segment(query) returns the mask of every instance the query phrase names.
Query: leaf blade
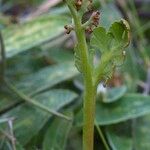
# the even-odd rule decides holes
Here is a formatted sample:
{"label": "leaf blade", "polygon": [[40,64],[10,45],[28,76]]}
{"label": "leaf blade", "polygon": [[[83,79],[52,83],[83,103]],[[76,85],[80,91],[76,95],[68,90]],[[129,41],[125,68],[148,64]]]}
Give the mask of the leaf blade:
{"label": "leaf blade", "polygon": [[[65,146],[67,138],[67,137],[72,126],[72,122],[68,122],[64,120],[59,120],[61,119],[56,118],[51,124],[46,133],[44,138],[43,147],[44,150],[49,150],[53,149],[58,150],[65,150]],[[71,112],[66,112],[64,113],[68,116],[69,115],[70,117],[73,116],[73,115],[69,113]]]}
{"label": "leaf blade", "polygon": [[[6,118],[11,116],[17,119],[14,122],[14,130],[15,136],[21,145],[25,145],[30,141],[33,136],[37,134],[52,115],[47,112],[42,110],[38,108],[25,103],[18,106],[1,116],[4,118]],[[35,99],[43,105],[49,108],[49,109],[57,111],[59,109],[72,102],[77,96],[75,93],[67,90],[52,90],[38,95],[34,97]]]}
{"label": "leaf blade", "polygon": [[6,55],[7,57],[11,57],[19,53],[41,44],[44,42],[48,41],[59,35],[59,34],[63,32],[64,29],[63,28],[64,24],[66,24],[68,20],[65,16],[52,16],[46,15],[41,17],[40,17],[29,22],[23,24],[10,26],[11,27],[6,28],[3,30],[2,31],[4,37],[4,41],[6,49]]}
{"label": "leaf blade", "polygon": [[[17,83],[14,85],[24,93],[28,95],[34,95],[38,93],[55,85],[61,82],[69,79],[77,75],[78,73],[78,72],[72,63],[68,62],[70,63],[65,63],[57,65],[51,66],[53,67],[48,67],[44,68],[33,74],[24,79],[18,83]],[[33,90],[34,88],[34,92]]]}
{"label": "leaf blade", "polygon": [[[131,119],[137,118],[138,117],[143,116],[150,113],[150,96],[144,96],[140,94],[130,94],[126,95],[116,102],[107,104],[101,103],[100,102],[96,104],[96,120],[98,125],[107,125],[114,124],[125,121]],[[78,111],[80,112],[77,114],[75,122],[76,126],[81,126],[82,124],[82,111]]]}

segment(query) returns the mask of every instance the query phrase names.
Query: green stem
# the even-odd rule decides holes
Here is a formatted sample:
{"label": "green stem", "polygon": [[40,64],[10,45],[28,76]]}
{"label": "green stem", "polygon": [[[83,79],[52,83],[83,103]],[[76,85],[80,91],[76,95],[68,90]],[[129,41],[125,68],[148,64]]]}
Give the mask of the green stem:
{"label": "green stem", "polygon": [[106,150],[110,150],[110,149],[105,138],[101,129],[96,120],[95,123],[95,124],[100,137],[104,145]]}
{"label": "green stem", "polygon": [[83,150],[93,150],[94,144],[94,127],[95,105],[95,88],[90,85],[86,85],[85,83],[84,103],[83,110]]}
{"label": "green stem", "polygon": [[4,81],[5,73],[6,64],[5,51],[4,43],[3,38],[1,32],[0,33],[0,44],[1,54],[1,58],[0,71],[0,80],[3,81]]}
{"label": "green stem", "polygon": [[83,150],[93,150],[94,132],[94,125],[95,107],[95,101],[96,89],[94,85],[93,84],[92,73],[91,69],[92,70],[90,65],[89,62],[88,50],[86,41],[85,36],[84,30],[83,29],[81,24],[82,23],[78,24],[78,20],[75,20],[76,34],[78,44],[80,51],[82,64],[83,70],[84,84],[85,88],[84,93],[83,110]]}
{"label": "green stem", "polygon": [[85,87],[84,93],[83,112],[83,150],[93,150],[94,144],[94,129],[95,103],[96,87],[93,83],[93,77],[92,79],[93,74],[90,63],[89,62],[88,48],[87,46],[85,32],[82,26],[81,19],[81,18],[75,9],[74,5],[72,4],[70,0],[66,0],[66,2],[69,8],[73,18],[74,19],[75,29],[77,40],[78,47],[80,51],[81,57],[81,64],[83,69],[82,71],[84,79],[84,83]]}

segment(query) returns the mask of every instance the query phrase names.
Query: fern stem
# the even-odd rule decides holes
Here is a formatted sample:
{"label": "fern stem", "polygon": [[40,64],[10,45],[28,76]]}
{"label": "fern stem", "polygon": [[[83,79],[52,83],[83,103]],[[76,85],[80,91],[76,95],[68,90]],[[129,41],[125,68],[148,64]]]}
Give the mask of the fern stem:
{"label": "fern stem", "polygon": [[85,37],[85,34],[81,24],[78,26],[76,26],[76,33],[77,41],[79,46],[81,57],[82,65],[83,69],[84,87],[85,87],[84,92],[83,109],[83,150],[93,150],[94,144],[94,125],[95,107],[95,101],[96,89],[94,85],[93,86],[92,71],[90,64],[89,63],[89,58],[87,45]]}
{"label": "fern stem", "polygon": [[[86,39],[85,32],[82,25],[81,20],[81,16],[78,14],[70,0],[66,0],[66,2],[69,8],[73,18],[74,19],[75,29],[77,39],[77,43],[80,51],[81,59],[82,71],[84,80],[84,84],[85,88],[84,91],[83,110],[83,150],[93,150],[94,144],[94,127],[95,109],[95,102],[96,88],[94,84],[93,83],[93,77],[92,79],[93,74],[90,63],[89,62],[89,57],[87,44]],[[86,2],[88,1],[83,1]]]}

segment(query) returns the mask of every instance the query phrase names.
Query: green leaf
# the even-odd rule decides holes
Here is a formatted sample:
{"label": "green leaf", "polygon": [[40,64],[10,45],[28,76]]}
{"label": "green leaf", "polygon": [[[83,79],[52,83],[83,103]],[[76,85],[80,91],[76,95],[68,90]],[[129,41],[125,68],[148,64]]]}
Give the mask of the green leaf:
{"label": "green leaf", "polygon": [[103,26],[102,28],[101,26],[94,29],[91,40],[91,46],[95,47],[99,49],[101,53],[112,53],[122,51],[122,49],[123,49],[128,46],[130,39],[130,33],[129,35],[130,28],[126,20],[122,19],[121,21],[115,22],[112,24],[107,33],[106,30]]}
{"label": "green leaf", "polygon": [[[131,136],[127,135],[124,134],[125,131],[120,130],[118,126],[117,128],[111,127],[107,127],[106,130],[106,135],[109,143],[112,149],[113,150],[130,150],[134,149],[132,147],[133,142],[132,144],[132,140]],[[130,133],[132,131],[126,131],[126,133]],[[125,128],[127,127],[123,126],[121,126]]]}
{"label": "green leaf", "polygon": [[73,60],[73,53],[72,55],[71,51],[66,50],[61,48],[62,49],[54,48],[52,49],[48,52],[48,54],[49,56],[52,61],[56,63],[68,62],[72,62]]}
{"label": "green leaf", "polygon": [[118,124],[111,126],[106,127],[106,135],[109,142],[113,150],[130,150],[134,149],[141,150],[149,150],[150,146],[150,142],[149,144],[150,138],[150,129],[149,131],[150,123],[150,115],[146,115],[146,116],[141,117],[133,120],[132,122],[128,122],[122,123],[118,125]]}
{"label": "green leaf", "polygon": [[4,39],[4,41],[6,49],[6,55],[7,57],[11,57],[21,52],[29,49],[36,46],[41,44],[44,42],[49,41],[64,31],[63,27],[68,21],[67,17],[63,16],[53,16],[46,15],[42,16],[29,22],[17,25],[15,25],[8,27],[3,30],[2,31]]}
{"label": "green leaf", "polygon": [[[47,112],[42,110],[38,108],[25,103],[26,104],[22,104],[11,110],[3,115],[1,116],[4,118],[8,117],[12,117],[16,118],[16,119],[13,126],[16,139],[18,140],[21,145],[26,145],[31,139],[31,138],[39,132],[52,115]],[[61,90],[52,90],[38,95],[34,97],[37,101],[41,103],[41,105],[44,105],[50,109],[56,111],[68,104],[72,102],[77,96],[75,93],[67,90],[63,90],[59,89]]]}
{"label": "green leaf", "polygon": [[[110,34],[112,34],[113,38],[112,44],[114,51],[118,50],[120,51],[121,48],[121,50],[123,49],[129,45],[130,39],[130,35],[129,30],[130,32],[130,27],[127,21],[123,19],[119,22],[114,22],[111,26],[109,30]],[[116,47],[116,50],[115,49]]]}
{"label": "green leaf", "polygon": [[[96,104],[96,119],[98,124],[101,125],[106,125],[113,124],[121,122],[138,117],[143,116],[150,113],[150,96],[144,96],[140,94],[129,94],[127,95],[126,95],[119,100],[113,103],[106,104],[104,103],[100,103],[100,102]],[[76,119],[76,125],[79,126],[82,124],[82,113],[81,111],[77,114]]]}
{"label": "green leaf", "polygon": [[109,36],[111,35],[106,33],[106,29],[102,27],[97,27],[99,28],[95,28],[93,34],[92,35],[91,42],[91,46],[95,47],[100,50],[101,54],[102,53],[106,51],[109,51],[110,47],[109,48],[110,44],[110,39],[111,37]]}
{"label": "green leaf", "polygon": [[[46,134],[44,138],[43,147],[44,150],[52,150],[50,149],[59,150],[65,150],[65,147],[68,135],[70,130],[72,126],[72,122],[68,122],[68,121],[57,118],[50,124],[50,125],[47,131],[46,130]],[[70,114],[70,112],[68,112],[64,114],[68,116],[72,116],[74,115],[70,115],[73,113]]]}
{"label": "green leaf", "polygon": [[127,90],[126,86],[120,86],[122,87],[117,87],[108,89],[106,94],[104,95],[103,102],[106,103],[110,103],[114,102],[118,100],[123,96],[125,95],[123,94],[125,94]]}
{"label": "green leaf", "polygon": [[[9,59],[7,59],[7,69],[6,73],[8,78],[14,78],[12,79],[16,81],[16,82],[25,77],[31,74],[36,72],[46,65],[45,60],[43,58],[43,52],[40,47],[37,47],[30,49],[30,51],[26,51],[14,56]],[[38,50],[38,54],[37,52]]]}
{"label": "green leaf", "polygon": [[120,100],[115,103],[109,104],[105,104],[101,103],[97,104],[96,113],[96,117],[98,124],[103,125],[111,124],[120,122],[125,121],[129,119],[137,118],[137,117],[145,115],[149,113],[150,113],[150,96],[145,96],[138,94],[128,94],[130,95],[126,95],[120,99]]}
{"label": "green leaf", "polygon": [[28,76],[28,77],[24,79],[20,82],[15,85],[18,89],[26,94],[31,95],[35,94],[51,87],[61,82],[71,78],[77,75],[78,73],[78,72],[74,66],[73,63],[65,63],[57,65],[56,65],[49,67],[44,68],[37,72]]}
{"label": "green leaf", "polygon": [[[44,68],[38,72],[28,76],[29,77],[25,78],[19,82],[18,82],[14,84],[19,91],[23,92],[28,95],[34,95],[41,91],[42,91],[55,85],[59,83],[69,79],[77,75],[78,73],[78,72],[74,66],[74,64],[69,62],[70,63],[65,63],[48,67]],[[20,102],[20,98],[19,98],[12,92],[8,88],[3,86],[3,87],[0,88],[1,93],[0,94],[0,100],[1,98],[0,105],[0,112],[4,112],[3,111],[8,109]]]}
{"label": "green leaf", "polygon": [[126,54],[124,50],[129,44],[130,40],[130,28],[126,20],[122,19],[121,21],[114,22],[106,33],[106,29],[102,27],[98,27],[94,29],[91,40],[91,46],[99,50],[101,54],[101,57],[100,62],[97,66],[95,70],[95,77],[98,82],[103,79],[106,83],[108,79],[112,77],[113,72],[115,68],[116,67],[122,65],[124,61],[125,55]]}
{"label": "green leaf", "polygon": [[79,72],[82,72],[83,68],[82,67],[82,60],[80,52],[81,54],[81,50],[80,50],[78,45],[76,45],[74,50],[75,52],[74,56],[75,64],[75,65]]}
{"label": "green leaf", "polygon": [[143,117],[136,120],[135,121],[134,131],[135,135],[133,140],[135,141],[135,149],[142,150],[149,150],[150,146],[150,141],[149,143],[150,139],[150,115],[147,115]]}

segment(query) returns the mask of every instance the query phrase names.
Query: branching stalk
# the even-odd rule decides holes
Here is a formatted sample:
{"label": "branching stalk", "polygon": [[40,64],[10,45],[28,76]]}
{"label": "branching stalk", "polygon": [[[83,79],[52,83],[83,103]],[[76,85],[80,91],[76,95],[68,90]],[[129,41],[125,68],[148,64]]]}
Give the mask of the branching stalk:
{"label": "branching stalk", "polygon": [[[82,15],[88,10],[92,3],[92,0],[65,0],[70,10],[74,23],[74,30],[76,34],[77,42],[75,49],[75,64],[78,70],[82,73],[84,81],[84,89],[83,112],[83,150],[93,150],[94,144],[94,131],[95,109],[95,103],[97,87],[100,81],[104,81],[105,84],[112,75],[113,71],[116,66],[121,63],[118,58],[124,59],[125,53],[124,48],[128,46],[130,41],[130,36],[129,32],[130,28],[127,21],[123,19],[119,22],[116,22],[112,24],[107,34],[106,29],[102,27],[98,27],[99,23],[100,15],[100,11],[93,11],[91,16],[88,21],[82,24]],[[90,45],[94,47],[99,49],[102,54],[100,61],[97,66],[94,67],[93,62],[93,55],[90,49],[88,49],[85,32],[91,33],[93,32]],[[101,131],[97,128],[100,134],[103,142],[106,148],[109,149],[108,145]],[[65,26],[65,29],[67,29],[67,33],[70,33],[68,26]],[[101,52],[102,50],[105,52]]]}
{"label": "branching stalk", "polygon": [[77,38],[77,44],[78,44],[81,56],[81,62],[83,69],[84,86],[85,86],[84,94],[83,119],[83,150],[93,150],[94,129],[94,125],[95,107],[95,102],[96,88],[94,84],[93,85],[93,80],[92,76],[93,74],[90,63],[89,62],[88,48],[87,46],[85,32],[82,26],[81,19],[81,18],[82,17],[78,16],[77,12],[71,3],[70,0],[66,0],[66,2],[69,8],[71,13],[74,20],[76,36]]}

